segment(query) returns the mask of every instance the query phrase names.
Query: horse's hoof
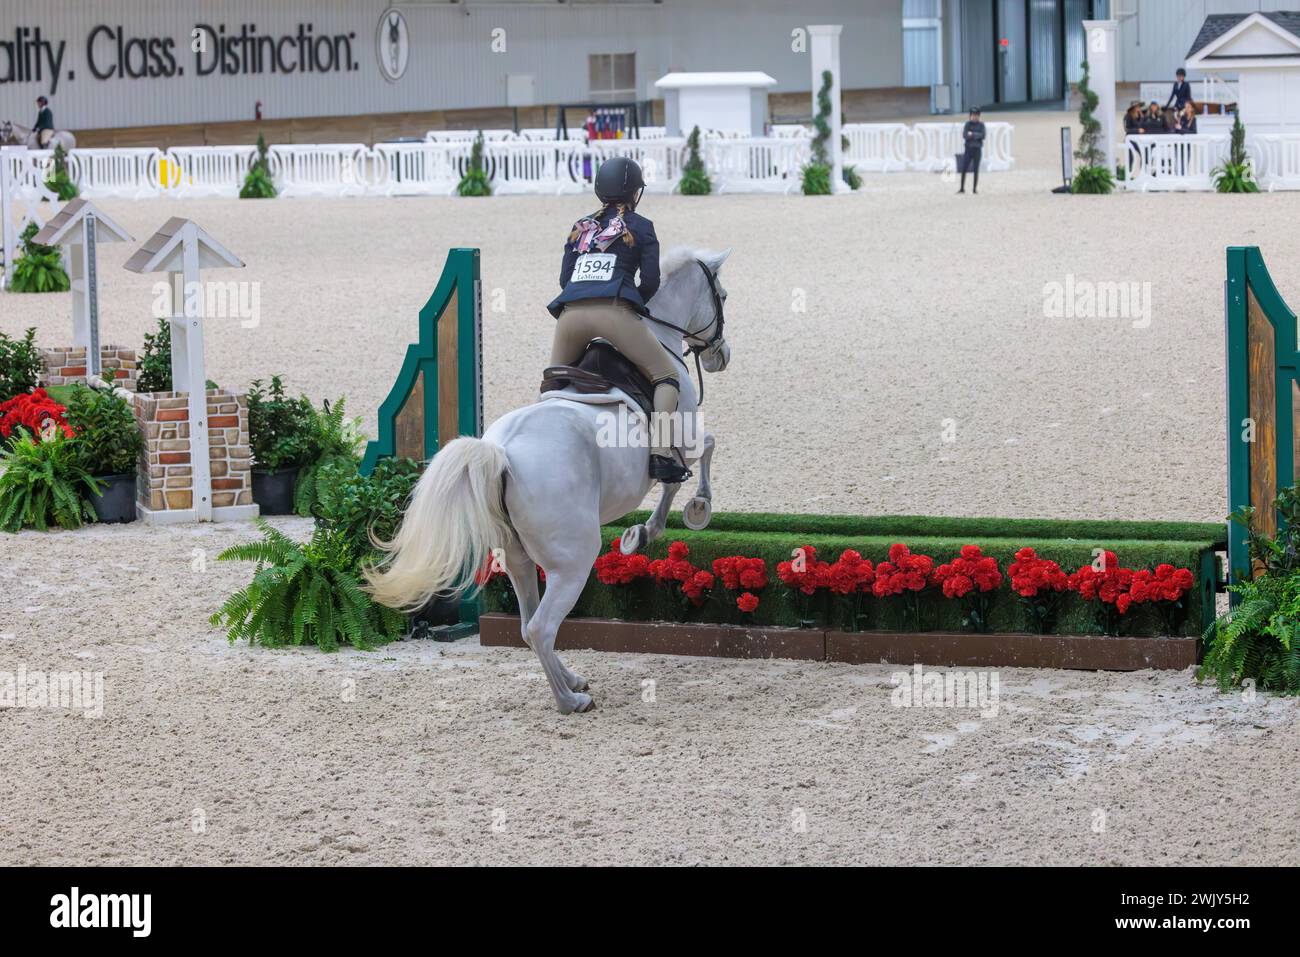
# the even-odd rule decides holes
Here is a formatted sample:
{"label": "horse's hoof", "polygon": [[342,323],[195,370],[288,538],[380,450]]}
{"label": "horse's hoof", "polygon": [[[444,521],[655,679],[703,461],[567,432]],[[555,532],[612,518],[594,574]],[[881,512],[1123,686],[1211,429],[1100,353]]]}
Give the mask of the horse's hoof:
{"label": "horse's hoof", "polygon": [[683,522],[688,529],[699,531],[707,527],[711,519],[711,504],[709,500],[700,496],[694,496],[686,504],[683,509]]}
{"label": "horse's hoof", "polygon": [[623,555],[631,555],[637,553],[643,546],[646,538],[643,525],[636,525],[625,530],[620,539],[620,550]]}
{"label": "horse's hoof", "polygon": [[[574,709],[574,713],[582,714],[595,710],[596,706],[593,698],[589,695],[583,694],[579,694],[580,704]],[[585,701],[580,700],[585,698]]]}

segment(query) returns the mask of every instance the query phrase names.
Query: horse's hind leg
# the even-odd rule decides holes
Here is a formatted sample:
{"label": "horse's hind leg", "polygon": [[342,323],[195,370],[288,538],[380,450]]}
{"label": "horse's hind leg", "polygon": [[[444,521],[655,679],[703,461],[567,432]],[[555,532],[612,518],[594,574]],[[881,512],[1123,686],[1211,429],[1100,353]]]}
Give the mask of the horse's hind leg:
{"label": "horse's hind leg", "polygon": [[[505,548],[504,559],[507,572],[518,600],[523,641],[531,647],[528,625],[539,608],[539,591],[537,571],[534,561],[523,548],[518,539],[512,537],[511,543]],[[587,691],[588,683],[586,678],[568,668],[557,656],[568,688],[573,691]]]}
{"label": "horse's hind leg", "polygon": [[554,646],[559,627],[576,603],[587,581],[592,564],[599,551],[600,541],[598,533],[592,533],[590,547],[556,549],[563,553],[553,557],[543,554],[542,566],[547,575],[547,586],[536,611],[528,621],[525,640],[537,655],[556,699],[557,706],[562,714],[588,711],[594,706],[590,695],[572,689],[569,685],[568,671],[555,653]]}

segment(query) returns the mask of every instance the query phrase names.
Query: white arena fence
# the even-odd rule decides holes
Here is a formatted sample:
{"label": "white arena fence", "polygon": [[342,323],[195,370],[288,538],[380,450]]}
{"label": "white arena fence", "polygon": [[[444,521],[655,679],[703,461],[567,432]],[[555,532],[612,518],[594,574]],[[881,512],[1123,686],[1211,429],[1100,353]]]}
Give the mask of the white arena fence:
{"label": "white arena fence", "polygon": [[[1157,135],[1131,135],[1125,139],[1125,188],[1138,191],[1212,191],[1214,187],[1214,170],[1229,158],[1230,134]],[[1257,180],[1263,190],[1300,190],[1300,134],[1247,134],[1245,146]]]}
{"label": "white arena fence", "polygon": [[[289,144],[269,147],[269,169],[282,196],[450,195],[468,168],[477,130],[430,131],[421,142],[376,144]],[[650,192],[672,192],[677,188],[686,156],[686,139],[667,136],[662,127],[647,127],[640,138],[586,140],[576,129],[570,139],[557,139],[554,130],[484,131],[483,163],[497,194],[586,192],[600,163],[613,156],[629,156],[642,164]],[[68,156],[69,174],[86,198],[236,197],[257,153],[253,146],[204,146],[171,148],[73,149]],[[800,125],[780,125],[763,138],[708,132],[701,137],[701,155],[716,192],[792,192],[800,187],[801,169],[811,156],[811,131]],[[961,123],[918,123],[911,127],[904,124],[849,124],[843,128],[849,144],[844,163],[869,172],[951,169],[960,146]],[[986,170],[1012,169],[1010,124],[991,123],[984,153]],[[51,151],[25,151],[26,180],[43,182],[53,161]]]}
{"label": "white arena fence", "polygon": [[[956,169],[956,154],[965,151],[961,133],[964,124],[949,122],[921,122],[910,126],[902,123],[846,124],[842,129],[849,142],[844,162],[866,172],[887,172],[908,171],[941,172]],[[991,172],[1005,171],[1015,168],[1012,153],[1013,124],[1004,122],[990,122],[986,124],[986,137],[983,150],[981,170]]]}
{"label": "white arena fence", "polygon": [[23,147],[0,147],[0,257],[4,258],[0,285],[7,289],[12,279],[13,268],[22,233],[33,221],[40,229],[46,222],[44,211],[54,212],[53,205],[42,206],[43,202],[54,204],[58,197],[46,188],[48,153],[30,151]]}

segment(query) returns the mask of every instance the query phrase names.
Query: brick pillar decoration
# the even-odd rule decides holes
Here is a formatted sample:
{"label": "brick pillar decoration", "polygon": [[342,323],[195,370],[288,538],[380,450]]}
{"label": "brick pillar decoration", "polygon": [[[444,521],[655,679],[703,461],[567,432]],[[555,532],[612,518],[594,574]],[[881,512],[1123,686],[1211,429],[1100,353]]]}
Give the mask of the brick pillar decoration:
{"label": "brick pillar decoration", "polygon": [[[41,350],[43,366],[41,381],[44,386],[55,386],[76,383],[86,384],[88,376],[86,347],[58,347]],[[101,346],[101,369],[114,371],[114,385],[134,393],[138,374],[137,351],[113,345]]]}
{"label": "brick pillar decoration", "polygon": [[[189,395],[184,392],[161,392],[135,395],[135,414],[146,441],[139,466],[137,512],[142,520],[153,525],[196,521],[194,499],[196,492],[191,458]],[[246,395],[217,389],[207,391],[208,451],[212,481],[212,517],[214,521],[249,520],[260,514],[252,498],[248,408]]]}

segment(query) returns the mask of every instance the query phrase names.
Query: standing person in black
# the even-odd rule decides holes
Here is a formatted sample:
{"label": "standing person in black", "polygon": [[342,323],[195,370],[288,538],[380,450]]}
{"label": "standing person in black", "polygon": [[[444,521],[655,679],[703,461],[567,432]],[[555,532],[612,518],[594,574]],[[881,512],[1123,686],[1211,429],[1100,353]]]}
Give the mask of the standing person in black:
{"label": "standing person in black", "polygon": [[970,111],[968,121],[963,125],[962,135],[964,150],[961,167],[961,183],[958,194],[965,193],[965,179],[968,171],[973,173],[973,183],[972,194],[978,194],[979,169],[986,132],[985,126],[981,119],[981,111],[979,107],[973,107]]}
{"label": "standing person in black", "polygon": [[1176,72],[1176,76],[1169,99],[1165,105],[1166,111],[1172,104],[1177,111],[1181,112],[1187,103],[1192,99],[1191,88],[1186,79],[1186,71],[1180,67]]}

